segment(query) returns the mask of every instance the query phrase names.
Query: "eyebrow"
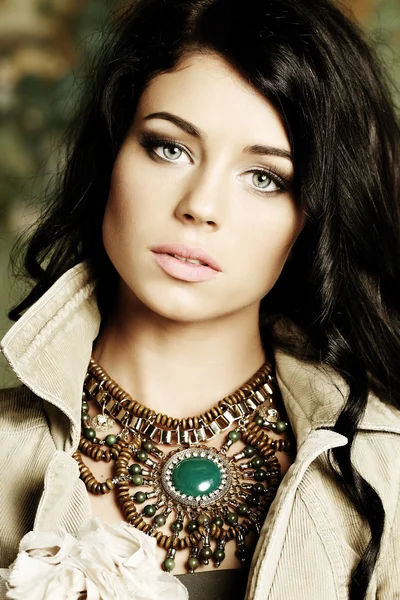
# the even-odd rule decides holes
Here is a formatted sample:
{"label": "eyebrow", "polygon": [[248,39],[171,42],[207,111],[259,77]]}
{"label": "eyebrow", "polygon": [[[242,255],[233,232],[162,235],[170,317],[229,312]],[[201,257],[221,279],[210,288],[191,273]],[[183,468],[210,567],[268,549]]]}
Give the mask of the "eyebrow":
{"label": "eyebrow", "polygon": [[[169,112],[162,111],[152,113],[144,117],[144,120],[156,119],[163,119],[171,122],[190,135],[204,141],[207,136],[193,124],[180,117]],[[256,155],[271,155],[285,158],[292,161],[291,153],[280,148],[279,148],[257,144],[256,145],[246,146],[243,151],[243,152]]]}

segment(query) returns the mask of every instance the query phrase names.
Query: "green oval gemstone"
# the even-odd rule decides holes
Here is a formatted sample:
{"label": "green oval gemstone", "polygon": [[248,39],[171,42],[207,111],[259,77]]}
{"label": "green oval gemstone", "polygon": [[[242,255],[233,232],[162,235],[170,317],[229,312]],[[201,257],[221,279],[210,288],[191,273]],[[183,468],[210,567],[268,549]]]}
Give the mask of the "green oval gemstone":
{"label": "green oval gemstone", "polygon": [[133,475],[142,474],[142,467],[139,465],[135,463],[133,464],[131,464],[128,468],[129,472]]}
{"label": "green oval gemstone", "polygon": [[217,548],[214,552],[214,559],[218,564],[222,562],[225,558],[225,553],[223,549],[219,549]]}
{"label": "green oval gemstone", "polygon": [[238,516],[233,512],[228,512],[225,517],[225,522],[229,525],[235,525],[238,521]]}
{"label": "green oval gemstone", "polygon": [[150,517],[154,516],[156,512],[156,508],[151,504],[144,506],[143,513],[146,515],[144,516]]}
{"label": "green oval gemstone", "polygon": [[179,520],[175,520],[171,525],[171,529],[175,532],[179,532],[182,531],[183,527],[183,522]]}
{"label": "green oval gemstone", "polygon": [[220,517],[215,517],[212,522],[217,526],[220,528],[223,526],[223,519]]}
{"label": "green oval gemstone", "polygon": [[259,495],[264,494],[265,490],[265,488],[263,484],[261,483],[255,483],[252,488],[253,492],[255,495]]}
{"label": "green oval gemstone", "polygon": [[141,486],[143,483],[143,479],[142,475],[138,474],[136,474],[132,476],[132,484],[135,486]]}
{"label": "green oval gemstone", "polygon": [[188,568],[189,566],[190,571],[193,571],[198,568],[200,563],[198,559],[199,558],[193,557],[195,556],[190,556],[187,562]]}
{"label": "green oval gemstone", "polygon": [[159,527],[163,526],[166,522],[166,518],[164,514],[159,514],[154,517],[154,523]]}
{"label": "green oval gemstone", "polygon": [[114,445],[117,441],[117,437],[114,435],[110,434],[106,436],[105,440],[104,440],[106,445],[110,447]]}
{"label": "green oval gemstone", "polygon": [[164,570],[168,572],[172,571],[174,569],[175,565],[175,561],[171,558],[166,558],[163,564],[163,566]]}
{"label": "green oval gemstone", "polygon": [[200,552],[201,559],[208,560],[212,557],[213,553],[212,549],[209,547],[203,547]]}
{"label": "green oval gemstone", "polygon": [[268,472],[263,469],[259,469],[255,471],[254,475],[254,479],[259,482],[261,481],[265,481],[268,477]]}
{"label": "green oval gemstone", "polygon": [[286,423],[282,421],[278,421],[276,424],[276,430],[280,433],[281,433],[285,432],[287,428]]}
{"label": "green oval gemstone", "polygon": [[190,520],[187,524],[186,528],[189,533],[193,533],[194,531],[198,529],[198,524],[196,520]]}
{"label": "green oval gemstone", "polygon": [[94,429],[89,427],[83,430],[83,434],[85,438],[89,441],[93,441],[96,435],[96,433]]}
{"label": "green oval gemstone", "polygon": [[134,497],[134,501],[138,503],[143,503],[147,498],[147,497],[146,493],[139,491],[135,493]]}
{"label": "green oval gemstone", "polygon": [[233,442],[235,442],[239,440],[240,438],[240,432],[236,429],[231,431],[228,433],[228,438]]}
{"label": "green oval gemstone", "polygon": [[144,462],[146,461],[148,457],[148,453],[146,451],[142,450],[138,450],[136,454],[136,457],[139,462]]}
{"label": "green oval gemstone", "polygon": [[250,465],[252,467],[258,469],[264,466],[265,462],[261,457],[257,456],[256,456],[251,460]]}
{"label": "green oval gemstone", "polygon": [[246,458],[251,457],[255,455],[256,451],[256,449],[252,446],[249,445],[244,448],[243,452]]}
{"label": "green oval gemstone", "polygon": [[178,491],[189,496],[201,496],[206,495],[216,490],[222,482],[222,474],[219,467],[212,461],[206,458],[200,457],[190,457],[177,464],[172,473],[172,478],[174,485]]}
{"label": "green oval gemstone", "polygon": [[242,503],[238,506],[238,513],[243,516],[248,514],[249,510],[248,504]]}
{"label": "green oval gemstone", "polygon": [[203,513],[199,515],[198,519],[198,523],[201,525],[206,525],[210,523],[210,517],[205,513]]}

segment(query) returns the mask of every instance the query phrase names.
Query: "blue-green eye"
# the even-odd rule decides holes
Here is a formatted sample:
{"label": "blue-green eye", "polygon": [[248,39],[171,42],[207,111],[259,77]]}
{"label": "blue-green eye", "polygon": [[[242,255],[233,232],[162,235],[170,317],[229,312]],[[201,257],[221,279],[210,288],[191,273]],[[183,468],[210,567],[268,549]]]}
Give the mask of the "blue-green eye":
{"label": "blue-green eye", "polygon": [[183,153],[183,151],[179,146],[168,144],[161,144],[163,145],[153,147],[154,152],[157,148],[162,148],[162,153],[164,157],[168,160],[173,161],[175,161],[179,159]]}
{"label": "blue-green eye", "polygon": [[255,187],[261,190],[266,191],[276,191],[280,188],[273,179],[269,173],[262,171],[253,171],[252,183],[253,183]]}
{"label": "blue-green eye", "polygon": [[163,139],[158,137],[151,133],[141,133],[140,142],[150,156],[163,160],[166,162],[178,162],[182,155],[185,154],[188,160],[184,162],[190,162],[190,158],[187,151],[177,142],[172,139]]}
{"label": "blue-green eye", "polygon": [[258,190],[264,194],[272,194],[287,189],[288,185],[286,181],[274,173],[258,169],[257,170],[249,171],[247,172],[252,174],[251,182],[253,186]]}
{"label": "blue-green eye", "polygon": [[253,169],[246,172],[244,175],[251,174],[251,180],[250,184],[254,190],[264,195],[282,193],[289,190],[290,184],[288,180],[284,177],[271,170],[263,169]]}

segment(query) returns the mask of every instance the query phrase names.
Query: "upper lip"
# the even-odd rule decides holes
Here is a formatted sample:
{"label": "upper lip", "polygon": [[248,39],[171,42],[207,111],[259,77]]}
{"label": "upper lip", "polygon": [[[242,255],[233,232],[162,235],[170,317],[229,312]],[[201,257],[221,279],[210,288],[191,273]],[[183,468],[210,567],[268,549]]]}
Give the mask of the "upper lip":
{"label": "upper lip", "polygon": [[210,267],[217,271],[221,271],[220,267],[213,257],[201,248],[194,248],[180,244],[176,243],[171,243],[169,244],[164,244],[151,248],[152,251],[156,253],[162,253],[174,255],[178,255],[184,258],[195,260],[199,260],[205,263]]}

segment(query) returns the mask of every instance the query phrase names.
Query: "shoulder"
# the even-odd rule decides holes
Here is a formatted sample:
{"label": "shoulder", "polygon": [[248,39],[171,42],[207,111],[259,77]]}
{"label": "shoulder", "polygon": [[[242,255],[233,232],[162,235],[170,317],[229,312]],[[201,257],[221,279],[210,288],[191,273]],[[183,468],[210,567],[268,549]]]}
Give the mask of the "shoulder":
{"label": "shoulder", "polygon": [[376,490],[390,512],[396,508],[400,487],[400,463],[397,459],[400,454],[400,409],[382,401],[374,394],[370,393],[366,410],[355,439],[352,455],[352,462],[359,472]]}
{"label": "shoulder", "polygon": [[400,462],[398,458],[400,454],[400,411],[383,404],[381,408],[384,418],[370,419],[365,419],[362,427],[357,433],[352,451],[352,463],[365,480],[374,488],[382,500],[389,523],[393,520],[397,508],[400,491]]}
{"label": "shoulder", "polygon": [[[365,413],[360,424],[351,449],[351,461],[353,466],[362,477],[377,493],[383,505],[385,516],[385,528],[383,546],[388,538],[388,533],[398,517],[400,490],[400,462],[397,458],[400,454],[400,410],[382,401],[371,393]],[[313,519],[322,527],[326,527],[328,522],[336,535],[346,532],[348,540],[361,538],[367,543],[370,534],[357,510],[349,501],[336,476],[336,462],[331,454],[324,452],[310,465],[306,477],[299,488],[308,508],[312,507]],[[341,449],[346,450],[346,444]]]}
{"label": "shoulder", "polygon": [[400,462],[398,458],[400,454],[400,411],[394,407],[380,401],[375,397],[371,397],[363,420],[362,427],[355,440],[352,461],[359,472],[375,490],[379,496],[385,512],[384,525],[377,565],[377,598],[396,598],[400,584]]}
{"label": "shoulder", "polygon": [[400,434],[400,409],[380,399],[377,395],[370,391],[367,404],[366,409],[360,424],[359,429],[364,432],[389,433]]}

